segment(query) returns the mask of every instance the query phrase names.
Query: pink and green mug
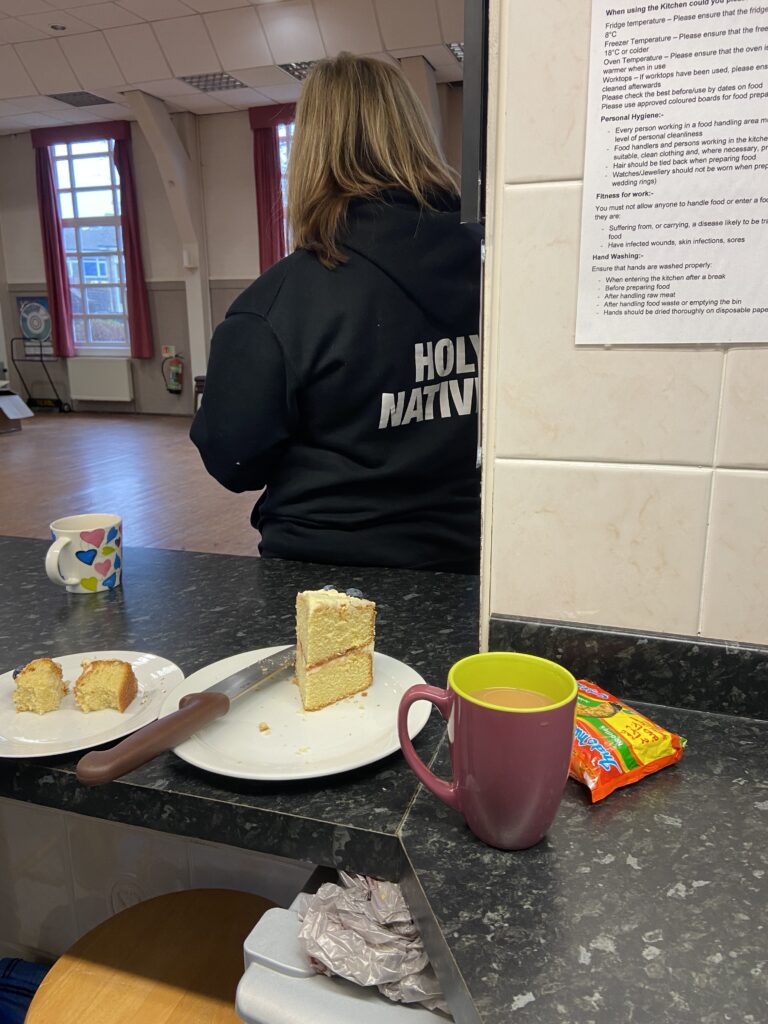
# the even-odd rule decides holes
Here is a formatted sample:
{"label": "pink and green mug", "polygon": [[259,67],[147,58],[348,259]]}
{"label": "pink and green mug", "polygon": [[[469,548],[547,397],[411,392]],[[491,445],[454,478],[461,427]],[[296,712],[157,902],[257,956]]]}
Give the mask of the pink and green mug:
{"label": "pink and green mug", "polygon": [[[447,690],[422,684],[410,688],[401,699],[398,721],[400,743],[406,760],[424,786],[445,803],[461,813],[474,834],[488,845],[507,850],[525,849],[538,843],[546,834],[556,815],[568,776],[574,732],[577,687],[575,678],[564,667],[533,655],[505,652],[487,652],[464,658],[449,670]],[[422,763],[414,749],[407,730],[408,708],[418,700],[432,701],[446,720],[453,773],[450,783],[439,779]]]}

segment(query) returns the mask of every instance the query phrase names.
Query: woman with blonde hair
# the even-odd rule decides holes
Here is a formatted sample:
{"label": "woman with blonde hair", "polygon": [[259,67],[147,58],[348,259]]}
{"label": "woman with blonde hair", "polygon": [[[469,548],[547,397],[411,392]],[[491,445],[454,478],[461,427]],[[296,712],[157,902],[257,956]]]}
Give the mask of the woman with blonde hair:
{"label": "woman with blonde hair", "polygon": [[443,160],[426,114],[400,69],[379,60],[343,54],[315,65],[307,79],[298,106],[288,174],[288,221],[295,250],[256,280],[234,303],[213,337],[202,405],[190,431],[210,474],[234,492],[267,488],[254,509],[251,522],[261,532],[261,556],[334,564],[477,572],[479,556],[479,474],[477,468],[477,394],[480,256],[477,236],[459,222],[456,176]]}

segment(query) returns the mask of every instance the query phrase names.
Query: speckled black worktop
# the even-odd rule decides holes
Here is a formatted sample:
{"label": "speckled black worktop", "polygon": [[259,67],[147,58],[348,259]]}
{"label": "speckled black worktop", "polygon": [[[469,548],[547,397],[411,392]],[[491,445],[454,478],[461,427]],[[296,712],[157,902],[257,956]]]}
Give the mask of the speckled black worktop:
{"label": "speckled black worktop", "polygon": [[[399,755],[344,776],[290,785],[239,783],[198,772],[169,754],[114,785],[88,791],[73,776],[74,758],[0,764],[0,794],[97,816],[401,879],[458,1022],[492,1024],[764,1024],[768,1002],[768,938],[764,921],[768,893],[768,722],[671,708],[635,705],[689,739],[682,762],[592,807],[579,784],[569,781],[561,810],[547,838],[533,850],[516,853],[497,852],[474,840],[458,815],[418,788]],[[68,596],[48,583],[41,568],[46,542],[0,538],[0,670],[40,654],[59,654],[97,647],[146,649],[174,659],[187,673],[237,651],[291,641],[295,590],[329,582],[357,586],[378,602],[377,648],[414,666],[428,681],[444,683],[449,665],[477,647],[477,580],[460,576],[367,570],[351,571],[242,558],[134,549],[127,550],[125,588],[103,596]],[[448,775],[442,727],[434,715],[416,744],[422,756]]]}

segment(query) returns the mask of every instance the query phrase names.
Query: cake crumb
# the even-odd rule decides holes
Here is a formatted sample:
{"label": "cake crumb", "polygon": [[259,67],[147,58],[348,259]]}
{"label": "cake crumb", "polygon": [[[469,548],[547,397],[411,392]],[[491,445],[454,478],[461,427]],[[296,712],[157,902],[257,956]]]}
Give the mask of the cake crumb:
{"label": "cake crumb", "polygon": [[263,721],[259,723],[259,731],[263,733],[269,732],[270,730],[269,724]]}
{"label": "cake crumb", "polygon": [[306,746],[298,748],[297,753],[300,754],[304,754],[309,752],[310,748]]}
{"label": "cake crumb", "polygon": [[361,695],[363,698],[367,698],[368,696],[368,691],[366,690],[367,691],[363,691]]}

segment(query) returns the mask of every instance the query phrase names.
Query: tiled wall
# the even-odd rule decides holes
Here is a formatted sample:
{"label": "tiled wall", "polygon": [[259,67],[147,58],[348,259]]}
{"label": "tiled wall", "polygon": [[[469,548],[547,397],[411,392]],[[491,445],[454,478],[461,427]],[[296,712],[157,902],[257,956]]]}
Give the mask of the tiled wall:
{"label": "tiled wall", "polygon": [[263,854],[175,836],[0,798],[0,956],[20,956],[35,960],[54,959],[90,929],[126,907],[164,893],[195,888],[226,888],[255,893],[287,907],[308,879],[314,866]]}
{"label": "tiled wall", "polygon": [[493,383],[486,440],[486,539],[485,608],[491,612],[768,644],[768,349],[715,347],[588,349],[574,346],[590,24],[590,0],[492,1],[492,40],[499,43],[490,87],[497,90],[498,111],[491,110],[492,153],[486,334],[492,348]]}

